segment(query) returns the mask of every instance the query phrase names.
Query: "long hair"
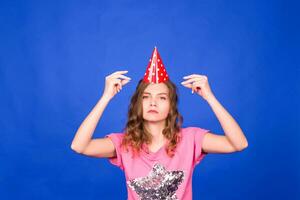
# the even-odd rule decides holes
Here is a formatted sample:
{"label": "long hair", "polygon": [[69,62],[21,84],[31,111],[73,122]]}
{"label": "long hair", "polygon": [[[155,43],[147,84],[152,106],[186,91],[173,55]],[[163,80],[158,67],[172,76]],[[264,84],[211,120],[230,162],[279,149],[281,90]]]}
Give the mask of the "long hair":
{"label": "long hair", "polygon": [[[152,140],[152,136],[146,129],[144,125],[143,113],[142,98],[143,93],[146,88],[150,83],[146,83],[141,79],[138,84],[136,88],[135,92],[131,98],[130,104],[128,108],[128,117],[125,129],[124,127],[125,133],[122,142],[121,146],[126,148],[128,152],[128,147],[132,147],[131,148],[133,155],[139,154],[143,144],[150,144]],[[166,126],[163,130],[162,133],[167,140],[166,152],[168,156],[173,157],[175,152],[176,147],[181,138],[179,133],[183,122],[183,118],[179,112],[177,106],[179,99],[178,100],[177,88],[175,84],[169,80],[163,83],[169,88],[170,105],[170,109],[168,115],[166,119]]]}

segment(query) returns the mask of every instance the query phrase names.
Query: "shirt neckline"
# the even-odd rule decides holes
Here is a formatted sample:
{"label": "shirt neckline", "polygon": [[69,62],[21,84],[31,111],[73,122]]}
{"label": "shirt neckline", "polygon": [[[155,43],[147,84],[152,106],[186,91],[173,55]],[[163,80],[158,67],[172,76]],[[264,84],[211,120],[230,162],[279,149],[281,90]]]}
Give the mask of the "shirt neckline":
{"label": "shirt neckline", "polygon": [[167,144],[167,141],[165,142],[164,143],[158,150],[154,152],[150,150],[148,146],[146,144],[145,147],[146,151],[150,154],[158,154],[161,150],[165,148]]}
{"label": "shirt neckline", "polygon": [[[142,147],[142,154],[146,156],[148,159],[153,160],[158,160],[165,155],[167,155],[166,151],[165,149],[168,143],[168,141],[166,141],[162,147],[161,147],[155,152],[150,151],[150,150],[147,145],[148,144],[143,144]],[[179,132],[180,136],[182,134],[181,129]]]}

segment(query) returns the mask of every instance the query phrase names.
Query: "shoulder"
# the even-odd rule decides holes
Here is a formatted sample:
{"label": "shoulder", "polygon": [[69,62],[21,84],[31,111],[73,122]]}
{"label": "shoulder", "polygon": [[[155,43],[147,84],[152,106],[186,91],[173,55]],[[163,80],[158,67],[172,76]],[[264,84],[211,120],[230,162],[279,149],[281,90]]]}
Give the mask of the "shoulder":
{"label": "shoulder", "polygon": [[106,135],[104,136],[106,137],[117,137],[121,138],[124,137],[124,133],[118,132],[112,132],[114,133],[110,133]]}
{"label": "shoulder", "polygon": [[119,143],[121,142],[124,136],[124,133],[115,132],[113,133],[112,133],[105,135],[105,138],[107,138],[111,139],[114,144]]}
{"label": "shoulder", "polygon": [[193,141],[198,140],[204,137],[205,134],[209,132],[209,131],[210,130],[199,127],[194,126],[190,126],[188,127],[182,127],[181,130],[181,137],[183,141]]}
{"label": "shoulder", "polygon": [[186,127],[181,129],[181,135],[183,140],[197,141],[202,140],[207,133],[211,131],[209,130],[204,128],[193,126],[189,126],[191,127]]}
{"label": "shoulder", "polygon": [[204,128],[192,126],[188,127],[181,128],[182,135],[185,136],[189,134],[191,135],[192,134],[200,134],[209,132],[209,130]]}

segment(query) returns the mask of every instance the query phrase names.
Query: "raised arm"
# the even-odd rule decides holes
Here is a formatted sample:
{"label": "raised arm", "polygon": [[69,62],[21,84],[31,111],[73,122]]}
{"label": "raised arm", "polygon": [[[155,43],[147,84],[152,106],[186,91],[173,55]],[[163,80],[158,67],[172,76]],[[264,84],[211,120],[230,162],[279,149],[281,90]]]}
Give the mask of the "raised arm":
{"label": "raised arm", "polygon": [[208,103],[212,109],[220,123],[226,135],[220,135],[211,133],[207,133],[203,139],[202,148],[205,152],[210,153],[230,153],[238,151],[242,151],[244,149],[248,146],[248,142],[243,132],[233,117],[227,111],[215,97],[211,90],[208,82],[208,78],[203,75],[193,74],[188,76],[182,77],[187,80],[182,82],[181,84],[186,87],[192,89],[192,93],[196,93],[200,96],[204,98]]}
{"label": "raised arm", "polygon": [[126,71],[118,71],[106,77],[105,82],[105,88],[102,96],[92,110],[84,120],[78,129],[73,140],[70,148],[78,153],[93,157],[111,157],[115,156],[115,148],[112,142],[109,138],[102,138],[92,139],[93,134],[100,119],[105,109],[109,102],[114,96],[117,93],[121,90],[123,85],[127,84],[131,78],[121,75],[128,72]]}
{"label": "raised arm", "polygon": [[100,99],[92,110],[84,120],[78,129],[73,140],[71,145],[71,149],[79,153],[94,157],[110,157],[114,155],[114,150],[115,150],[113,145],[109,138],[106,138],[92,139],[93,134],[98,123],[106,107],[110,100],[104,97],[100,97],[102,98]]}
{"label": "raised arm", "polygon": [[248,146],[248,142],[243,132],[238,124],[235,120],[225,108],[221,104],[214,96],[210,96],[207,100],[208,103],[212,109],[220,123],[224,131],[225,135],[220,135],[209,133],[204,137],[202,147],[205,152],[216,153],[230,153],[238,151],[242,151],[244,149]]}

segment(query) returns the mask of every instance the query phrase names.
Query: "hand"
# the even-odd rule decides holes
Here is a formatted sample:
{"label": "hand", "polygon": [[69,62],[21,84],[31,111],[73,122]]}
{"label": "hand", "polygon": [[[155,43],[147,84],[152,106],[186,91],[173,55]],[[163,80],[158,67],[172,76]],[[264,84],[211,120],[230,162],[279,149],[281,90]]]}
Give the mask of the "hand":
{"label": "hand", "polygon": [[[105,88],[103,93],[103,97],[106,97],[110,99],[114,97],[116,93],[120,92],[122,90],[122,86],[123,86],[129,82],[132,79],[124,75],[121,75],[126,73],[129,71],[117,71],[113,73],[107,76],[106,75],[105,82]],[[122,79],[124,80],[121,80]]]}
{"label": "hand", "polygon": [[213,96],[213,94],[211,90],[209,85],[207,76],[195,74],[194,74],[187,76],[183,77],[183,79],[188,79],[180,83],[184,86],[192,89],[192,93],[196,92],[197,94],[201,96],[206,100],[212,96]]}

